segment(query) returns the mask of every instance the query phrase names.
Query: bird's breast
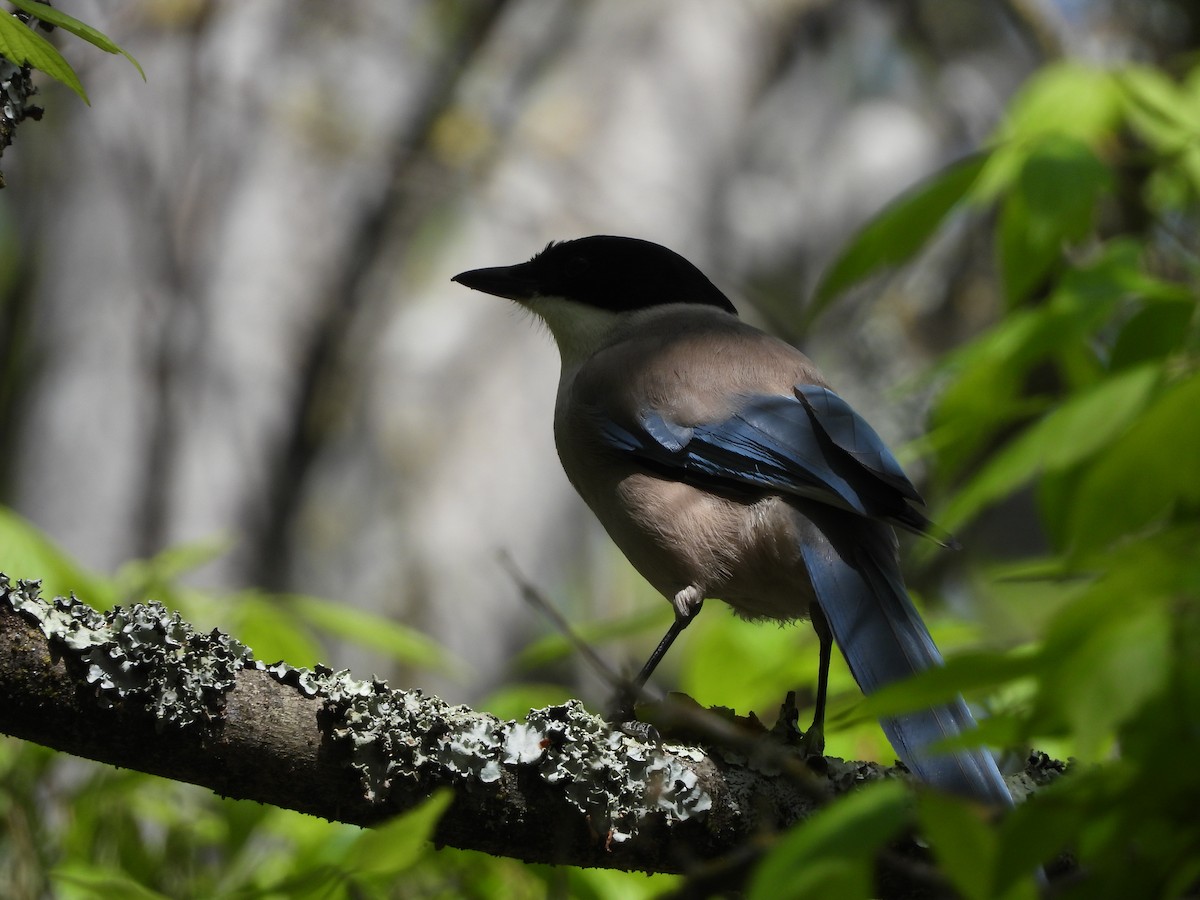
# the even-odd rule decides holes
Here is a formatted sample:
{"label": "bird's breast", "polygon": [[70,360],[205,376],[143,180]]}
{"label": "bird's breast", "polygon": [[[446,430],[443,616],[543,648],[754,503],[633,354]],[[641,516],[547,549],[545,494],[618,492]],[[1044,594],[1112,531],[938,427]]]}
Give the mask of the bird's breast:
{"label": "bird's breast", "polygon": [[726,497],[687,482],[672,480],[650,471],[602,444],[593,423],[569,408],[556,415],[556,444],[567,477],[633,566],[668,599],[686,587],[695,586],[707,597],[722,599],[747,618],[797,619],[806,616],[813,595],[799,550],[804,519],[793,505],[775,494],[752,498]]}

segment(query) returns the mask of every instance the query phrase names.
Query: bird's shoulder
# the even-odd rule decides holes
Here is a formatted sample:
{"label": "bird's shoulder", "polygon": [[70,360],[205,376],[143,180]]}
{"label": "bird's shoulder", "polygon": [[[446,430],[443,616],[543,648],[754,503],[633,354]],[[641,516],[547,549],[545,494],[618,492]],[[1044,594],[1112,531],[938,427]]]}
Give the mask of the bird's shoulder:
{"label": "bird's shoulder", "polygon": [[637,415],[649,409],[670,420],[689,426],[717,420],[729,415],[740,401],[753,396],[793,397],[796,384],[827,385],[814,363],[798,349],[725,312],[691,307],[659,307],[630,318],[578,371],[573,392],[582,403],[618,406],[611,412]]}

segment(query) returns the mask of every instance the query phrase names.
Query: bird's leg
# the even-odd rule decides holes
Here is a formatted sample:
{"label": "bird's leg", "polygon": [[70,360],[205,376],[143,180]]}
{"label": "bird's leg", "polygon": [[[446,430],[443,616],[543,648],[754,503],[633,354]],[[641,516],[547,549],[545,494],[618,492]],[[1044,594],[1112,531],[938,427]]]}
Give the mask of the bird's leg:
{"label": "bird's leg", "polygon": [[676,594],[672,601],[675,612],[675,618],[670,627],[637,675],[631,682],[618,690],[613,702],[609,716],[610,721],[627,722],[635,720],[634,705],[644,686],[675,640],[690,623],[700,611],[704,599],[700,590],[695,586],[689,586]]}
{"label": "bird's leg", "polygon": [[833,637],[825,616],[817,603],[813,602],[810,608],[810,619],[819,641],[819,666],[817,690],[812,724],[802,737],[802,746],[806,756],[822,756],[824,748],[824,723]]}

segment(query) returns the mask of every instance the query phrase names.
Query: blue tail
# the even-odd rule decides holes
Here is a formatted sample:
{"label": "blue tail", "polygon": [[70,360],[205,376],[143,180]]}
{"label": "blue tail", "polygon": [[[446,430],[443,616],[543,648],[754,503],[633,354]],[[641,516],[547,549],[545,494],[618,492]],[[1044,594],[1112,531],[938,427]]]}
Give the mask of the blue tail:
{"label": "blue tail", "polygon": [[[809,541],[801,548],[818,602],[836,641],[862,691],[868,695],[889,684],[943,663],[939,651],[907,594],[897,565],[892,531],[881,524],[857,520],[847,540]],[[922,780],[945,791],[992,805],[1012,806],[1013,800],[990,752],[983,748],[935,753],[928,747],[977,726],[964,700],[960,696],[950,703],[882,719],[880,724],[902,762]],[[843,528],[822,529],[826,535],[848,531]]]}

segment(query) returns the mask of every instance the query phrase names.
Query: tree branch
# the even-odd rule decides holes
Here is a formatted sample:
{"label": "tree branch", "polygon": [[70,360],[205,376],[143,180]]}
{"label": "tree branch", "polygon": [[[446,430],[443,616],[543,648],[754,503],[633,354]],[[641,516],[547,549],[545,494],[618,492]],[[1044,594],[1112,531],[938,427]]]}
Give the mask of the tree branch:
{"label": "tree branch", "polygon": [[138,604],[102,615],[74,598],[42,601],[35,582],[14,583],[0,576],[0,731],[80,756],[208,787],[226,796],[249,799],[340,821],[369,826],[411,808],[438,788],[452,787],[456,798],[436,830],[439,843],[530,861],[675,873],[743,847],[753,837],[804,818],[828,798],[890,771],[874,764],[827,760],[824,772],[812,771],[766,733],[746,734],[727,721],[728,738],[719,748],[647,743],[611,729],[575,702],[531,712],[523,722],[507,721],[411,691],[393,691],[380,681],[357,681],[345,673],[262,664],[239,642],[217,631],[203,635],[159,604]]}
{"label": "tree branch", "polygon": [[[37,92],[31,82],[31,67],[17,65],[0,56],[0,157],[12,142],[18,125],[27,118],[39,121],[43,112],[41,108],[32,103],[30,98]],[[3,176],[0,172],[0,190],[6,185]]]}

